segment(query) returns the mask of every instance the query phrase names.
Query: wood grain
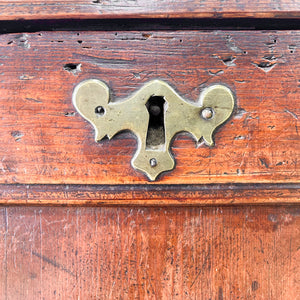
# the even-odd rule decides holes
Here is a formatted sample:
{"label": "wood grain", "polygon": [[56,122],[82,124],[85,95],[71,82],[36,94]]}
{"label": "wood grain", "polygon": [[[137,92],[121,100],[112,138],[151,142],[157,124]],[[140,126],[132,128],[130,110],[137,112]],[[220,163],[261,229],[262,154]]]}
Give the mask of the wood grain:
{"label": "wood grain", "polygon": [[136,149],[136,142],[132,134],[124,134],[99,144],[94,142],[94,131],[90,124],[77,114],[71,102],[72,93],[76,84],[87,78],[97,78],[106,82],[112,90],[112,99],[127,97],[144,83],[155,78],[164,79],[185,98],[196,102],[202,89],[214,83],[225,83],[235,92],[237,104],[233,117],[215,134],[215,147],[210,148],[204,145],[196,149],[192,138],[182,135],[175,140],[172,148],[177,164],[175,170],[160,177],[158,182],[166,184],[233,183],[270,183],[299,182],[300,175],[299,158],[300,154],[299,139],[300,92],[299,87],[300,70],[299,65],[300,31],[265,32],[229,31],[219,32],[179,31],[175,32],[46,32],[27,34],[9,34],[0,36],[1,55],[0,60],[0,131],[2,142],[0,146],[0,182],[6,184],[16,183],[31,184],[101,184],[148,183],[147,177],[131,168],[130,161]]}
{"label": "wood grain", "polygon": [[284,18],[300,17],[300,2],[292,0],[266,0],[242,1],[230,0],[226,1],[218,0],[205,0],[200,2],[195,0],[170,0],[166,1],[146,0],[75,0],[67,0],[61,1],[53,0],[43,1],[39,0],[31,1],[27,0],[19,1],[0,0],[0,20],[37,19],[68,19],[72,18],[87,19],[92,18],[96,19],[100,18],[104,19],[111,18],[193,18],[241,18],[246,17],[265,18],[269,17],[274,18]]}
{"label": "wood grain", "polygon": [[199,208],[33,208],[15,207],[1,208],[0,229],[0,293],[3,299],[13,300],[42,299],[273,299],[279,300],[299,299],[300,253],[300,206],[262,207],[237,207]]}
{"label": "wood grain", "polygon": [[234,184],[218,185],[214,184],[210,185],[12,185],[0,185],[0,204],[5,205],[51,205],[78,206],[82,205],[87,206],[134,206],[138,205],[147,206],[196,206],[246,204],[274,204],[278,205],[283,204],[295,204],[299,203],[300,195],[300,188],[299,184]]}

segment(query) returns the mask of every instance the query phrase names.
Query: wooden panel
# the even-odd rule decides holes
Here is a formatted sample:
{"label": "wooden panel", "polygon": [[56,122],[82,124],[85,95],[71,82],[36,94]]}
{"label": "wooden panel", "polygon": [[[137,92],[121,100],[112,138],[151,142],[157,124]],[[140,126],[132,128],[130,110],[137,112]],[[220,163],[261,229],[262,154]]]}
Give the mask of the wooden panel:
{"label": "wooden panel", "polygon": [[[98,144],[94,142],[94,129],[74,111],[71,99],[74,86],[86,78],[98,78],[107,82],[112,89],[113,98],[126,97],[150,79],[161,78],[173,86],[183,97],[196,101],[204,87],[221,82],[233,89],[237,99],[237,107],[231,119],[215,135],[216,146],[212,148],[203,145],[196,150],[194,141],[183,135],[175,140],[172,150],[177,160],[176,169],[162,176],[158,183],[218,183],[299,182],[300,169],[299,124],[300,97],[299,82],[300,74],[299,61],[300,31],[268,32],[212,32],[181,31],[177,32],[74,32],[18,34],[0,35],[1,54],[0,59],[0,129],[2,141],[0,145],[0,183],[22,183],[115,184],[148,182],[146,177],[132,168],[129,163],[136,149],[136,142],[132,135],[126,134]],[[68,64],[72,64],[78,68],[70,69]]]}
{"label": "wooden panel", "polygon": [[193,18],[197,17],[214,18],[251,17],[257,17],[262,18],[271,17],[275,18],[282,17],[300,17],[300,5],[299,1],[291,0],[266,0],[242,1],[230,0],[226,1],[218,0],[206,0],[201,2],[194,0],[170,0],[166,1],[146,0],[94,0],[96,1],[88,0],[67,0],[61,1],[53,0],[43,1],[39,0],[31,1],[27,0],[19,1],[0,0],[0,20],[37,19],[43,19],[88,18],[141,18],[145,17],[152,18],[167,18],[186,17]]}
{"label": "wooden panel", "polygon": [[237,207],[202,208],[116,208],[1,208],[0,229],[0,257],[1,261],[0,276],[0,293],[4,299],[164,299],[299,299],[300,253],[300,207]]}
{"label": "wooden panel", "polygon": [[140,205],[147,206],[191,206],[225,204],[268,204],[299,203],[300,195],[300,184],[255,184],[251,185],[247,184],[236,184],[218,185],[215,184],[211,185],[0,185],[0,203],[6,205],[77,205],[94,206],[105,205],[124,206]]}

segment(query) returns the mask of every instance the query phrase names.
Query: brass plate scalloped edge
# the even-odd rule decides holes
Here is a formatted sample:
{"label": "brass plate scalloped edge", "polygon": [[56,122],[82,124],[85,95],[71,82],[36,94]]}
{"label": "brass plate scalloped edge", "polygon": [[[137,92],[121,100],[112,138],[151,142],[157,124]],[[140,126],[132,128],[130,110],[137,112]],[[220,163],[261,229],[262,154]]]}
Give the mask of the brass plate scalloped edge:
{"label": "brass plate scalloped edge", "polygon": [[[176,134],[182,132],[187,132],[191,134],[198,143],[202,138],[206,145],[213,146],[213,132],[230,117],[234,107],[234,97],[232,92],[228,87],[219,84],[210,86],[202,91],[198,102],[193,103],[185,100],[171,87],[165,82],[161,80],[153,80],[147,83],[138,90],[135,94],[124,100],[116,102],[111,102],[109,88],[104,82],[96,79],[89,79],[78,84],[75,88],[73,94],[73,103],[78,112],[95,127],[95,140],[98,142],[106,136],[110,139],[117,133],[125,130],[129,130],[135,134],[138,140],[138,148],[131,162],[132,166],[136,169],[146,174],[151,181],[155,180],[160,173],[171,170],[175,167],[175,161],[170,151],[170,147],[173,139]],[[151,145],[147,144],[147,137],[150,115],[146,105],[151,97],[161,97],[165,102],[163,108],[164,142],[158,145]]]}

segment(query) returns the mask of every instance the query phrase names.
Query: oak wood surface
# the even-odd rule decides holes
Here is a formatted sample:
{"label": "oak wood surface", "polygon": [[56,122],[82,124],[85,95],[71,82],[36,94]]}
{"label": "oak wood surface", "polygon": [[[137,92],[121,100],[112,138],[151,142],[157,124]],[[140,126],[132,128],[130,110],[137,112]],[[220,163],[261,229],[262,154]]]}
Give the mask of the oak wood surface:
{"label": "oak wood surface", "polygon": [[74,86],[85,79],[94,78],[104,80],[112,90],[112,99],[126,98],[150,79],[159,78],[165,80],[185,98],[196,102],[203,88],[219,82],[227,85],[235,92],[237,105],[234,113],[230,120],[218,130],[215,136],[215,147],[210,148],[204,145],[196,149],[192,138],[182,135],[175,140],[172,148],[177,164],[175,169],[159,178],[158,184],[241,183],[299,183],[299,155],[300,75],[299,61],[300,31],[271,31],[267,32],[229,31],[124,32],[45,32],[26,34],[9,34],[0,36],[0,131],[2,142],[0,146],[0,182],[4,184],[22,183],[27,184],[102,184],[149,183],[145,176],[131,167],[130,162],[136,148],[136,142],[133,135],[124,134],[99,144],[94,141],[94,131],[91,125],[75,112],[71,99]]}
{"label": "oak wood surface", "polygon": [[53,0],[43,1],[39,0],[31,1],[28,0],[16,1],[0,0],[0,20],[39,19],[65,19],[76,18],[80,19],[99,18],[105,19],[110,18],[181,18],[185,17],[190,18],[240,18],[247,17],[264,18],[268,17],[273,18],[280,18],[284,17],[289,18],[296,17],[300,17],[300,5],[299,1],[291,0],[264,0],[242,1],[230,0],[226,1],[218,0],[207,0],[203,1],[189,0],[170,0],[166,1],[146,0],[65,0],[61,1]]}
{"label": "oak wood surface", "polygon": [[210,208],[53,208],[39,208],[9,207],[0,209],[0,292],[2,299],[14,300],[57,299],[210,299],[266,299],[275,300],[299,299],[300,283],[300,227],[299,206],[259,207],[221,207]]}

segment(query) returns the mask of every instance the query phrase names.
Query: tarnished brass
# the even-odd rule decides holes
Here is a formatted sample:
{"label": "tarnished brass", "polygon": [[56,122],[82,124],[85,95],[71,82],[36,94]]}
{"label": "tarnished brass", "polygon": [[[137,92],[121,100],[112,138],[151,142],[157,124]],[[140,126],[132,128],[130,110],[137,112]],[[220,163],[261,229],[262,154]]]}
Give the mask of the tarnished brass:
{"label": "tarnished brass", "polygon": [[133,95],[123,101],[111,102],[109,89],[107,85],[101,81],[95,79],[91,79],[82,82],[76,86],[73,95],[73,103],[80,114],[95,127],[95,140],[98,142],[106,136],[110,139],[120,131],[129,130],[136,135],[138,142],[138,148],[131,162],[134,168],[146,174],[151,181],[155,180],[160,173],[174,169],[175,162],[170,150],[170,145],[174,136],[181,132],[189,132],[198,142],[201,138],[209,146],[213,146],[213,131],[229,118],[234,108],[234,96],[230,89],[223,85],[213,85],[207,88],[201,93],[199,101],[195,103],[187,101],[177,94],[166,82],[159,80],[154,80],[147,83]]}

